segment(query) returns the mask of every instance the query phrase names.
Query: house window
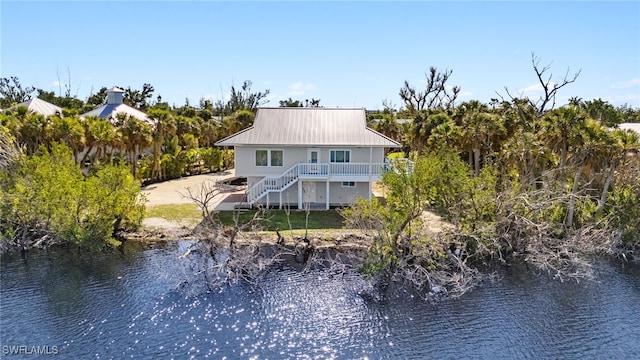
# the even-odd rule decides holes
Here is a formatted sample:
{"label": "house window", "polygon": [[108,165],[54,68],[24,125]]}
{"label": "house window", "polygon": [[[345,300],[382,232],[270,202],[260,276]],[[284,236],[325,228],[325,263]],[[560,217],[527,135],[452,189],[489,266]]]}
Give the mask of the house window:
{"label": "house window", "polygon": [[342,187],[356,187],[355,182],[342,182]]}
{"label": "house window", "polygon": [[283,166],[283,151],[281,150],[271,150],[270,155],[271,153],[270,161],[270,165],[273,166]]}
{"label": "house window", "polygon": [[256,150],[256,163],[255,161],[256,166],[268,166],[268,151],[266,150]]}
{"label": "house window", "polygon": [[283,166],[283,150],[256,150],[255,155],[256,163],[255,161],[256,166],[262,167],[265,166],[272,166],[274,167]]}
{"label": "house window", "polygon": [[333,163],[346,163],[350,162],[350,150],[331,150],[330,153],[330,161]]}

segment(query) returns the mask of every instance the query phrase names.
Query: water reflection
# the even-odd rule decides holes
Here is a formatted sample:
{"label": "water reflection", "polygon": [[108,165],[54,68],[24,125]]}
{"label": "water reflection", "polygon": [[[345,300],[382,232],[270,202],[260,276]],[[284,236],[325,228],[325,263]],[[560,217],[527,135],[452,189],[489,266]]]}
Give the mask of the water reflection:
{"label": "water reflection", "polygon": [[89,259],[62,252],[30,253],[27,260],[4,256],[2,260],[0,335],[3,345],[56,345],[64,358],[235,358],[492,358],[625,358],[640,352],[640,335],[636,329],[640,319],[640,268],[632,265],[604,264],[600,267],[600,282],[561,283],[516,267],[502,269],[499,280],[487,283],[459,299],[432,304],[403,292],[383,302],[364,301],[358,294],[364,285],[356,275],[330,277],[320,272],[303,274],[288,269],[269,274],[260,287],[236,284],[217,292],[190,295],[176,289],[183,275],[177,256],[187,243],[169,242],[156,247],[128,248],[118,254],[98,254]]}

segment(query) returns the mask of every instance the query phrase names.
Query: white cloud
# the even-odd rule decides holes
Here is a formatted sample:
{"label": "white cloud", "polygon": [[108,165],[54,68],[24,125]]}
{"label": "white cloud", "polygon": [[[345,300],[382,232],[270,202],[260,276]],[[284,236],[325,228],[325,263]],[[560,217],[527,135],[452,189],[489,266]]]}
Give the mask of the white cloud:
{"label": "white cloud", "polygon": [[634,78],[629,80],[616,83],[612,85],[611,84],[611,88],[618,89],[626,89],[638,86],[640,86],[640,78]]}
{"label": "white cloud", "polygon": [[59,87],[61,84],[61,82],[57,80],[55,81],[53,81],[50,86],[53,87]]}
{"label": "white cloud", "polygon": [[[544,90],[541,84],[539,83],[535,83],[519,89],[517,91],[518,96],[522,97],[526,97],[533,98],[541,96],[544,94]],[[552,87],[556,84],[552,82],[549,83],[549,88],[554,88]]]}
{"label": "white cloud", "polygon": [[308,91],[315,91],[316,89],[315,85],[313,83],[309,83],[305,84],[304,82],[296,82],[290,85],[289,86],[289,91],[286,96],[298,96],[303,95]]}
{"label": "white cloud", "polygon": [[604,99],[612,104],[616,105],[620,105],[627,104],[634,107],[640,107],[640,94],[636,93],[628,93],[624,94],[609,96]]}

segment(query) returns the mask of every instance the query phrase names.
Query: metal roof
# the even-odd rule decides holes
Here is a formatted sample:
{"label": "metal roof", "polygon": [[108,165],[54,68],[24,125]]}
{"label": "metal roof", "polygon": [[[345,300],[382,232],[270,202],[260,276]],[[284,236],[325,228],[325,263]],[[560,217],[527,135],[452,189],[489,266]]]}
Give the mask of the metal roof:
{"label": "metal roof", "polygon": [[37,98],[33,98],[29,100],[21,103],[9,109],[13,109],[22,106],[26,107],[29,112],[40,114],[46,116],[62,115],[62,108],[41,99]]}
{"label": "metal roof", "polygon": [[117,114],[121,114],[123,113],[131,117],[134,117],[139,120],[144,121],[150,124],[154,123],[145,113],[132,107],[125,104],[107,104],[99,107],[86,113],[81,115],[81,117],[96,116],[100,118],[105,119],[111,120],[116,118]]}
{"label": "metal roof", "polygon": [[259,108],[257,112],[253,126],[219,141],[215,145],[224,146],[244,145],[317,146],[330,145],[334,146],[401,147],[399,143],[367,127],[365,109],[323,108],[292,108]]}

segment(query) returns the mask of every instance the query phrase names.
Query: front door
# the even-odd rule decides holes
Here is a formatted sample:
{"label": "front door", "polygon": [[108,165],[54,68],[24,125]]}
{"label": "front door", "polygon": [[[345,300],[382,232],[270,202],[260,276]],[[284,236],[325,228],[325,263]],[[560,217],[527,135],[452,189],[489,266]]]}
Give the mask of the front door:
{"label": "front door", "polygon": [[[320,161],[320,149],[316,148],[309,148],[308,151],[308,158],[307,162],[311,164],[318,164]],[[319,166],[310,165],[309,170],[310,174],[318,174],[319,172]]]}

